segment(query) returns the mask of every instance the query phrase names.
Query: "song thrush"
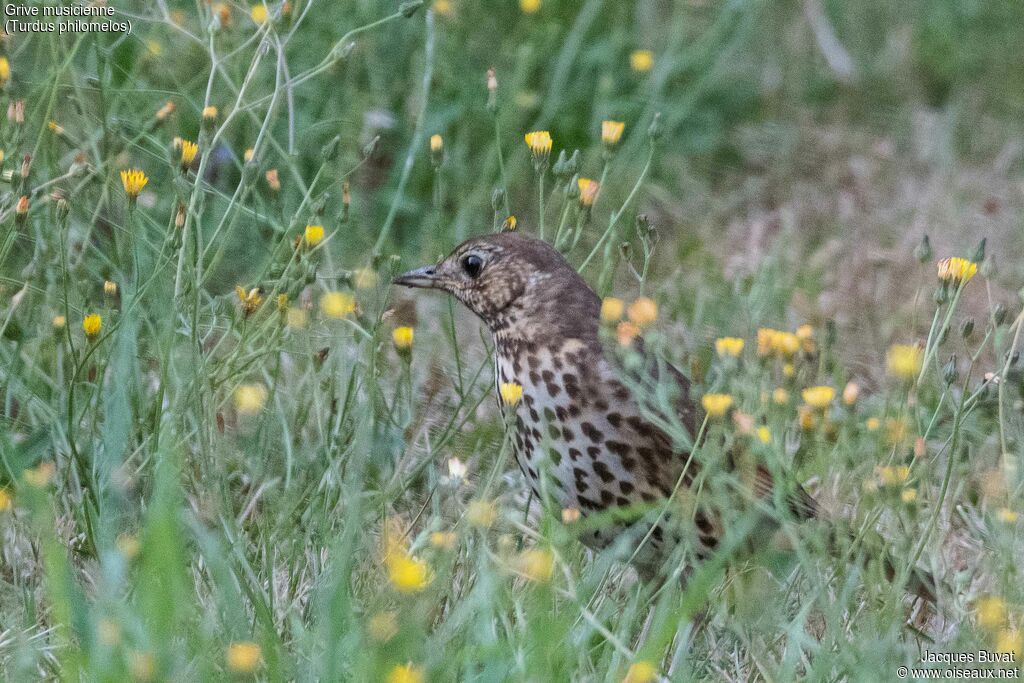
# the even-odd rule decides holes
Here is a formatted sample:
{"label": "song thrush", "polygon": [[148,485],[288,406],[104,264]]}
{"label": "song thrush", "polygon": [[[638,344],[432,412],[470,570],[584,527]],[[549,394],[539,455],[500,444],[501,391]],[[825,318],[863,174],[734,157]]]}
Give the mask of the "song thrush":
{"label": "song thrush", "polygon": [[[393,281],[408,287],[439,289],[455,296],[486,324],[494,337],[496,385],[513,382],[522,386],[522,401],[503,409],[514,411],[514,443],[517,462],[537,496],[564,508],[577,508],[584,517],[614,508],[653,507],[669,498],[695,500],[691,487],[708,464],[702,457],[688,457],[704,414],[690,396],[690,381],[672,365],[648,356],[639,338],[628,352],[636,354],[631,365],[601,337],[600,299],[568,262],[548,243],[512,231],[468,240],[440,262],[405,273]],[[639,544],[630,559],[644,578],[652,578],[677,545],[684,542],[697,562],[709,556],[719,546],[725,533],[722,511],[699,501],[690,506],[687,521],[665,516],[664,509],[652,525],[649,518],[633,524],[601,525],[580,537],[586,545],[601,549],[627,534]],[[781,500],[791,516],[799,520],[817,515],[816,502],[798,485],[777,480],[764,462],[747,463],[746,476],[735,478],[747,486],[747,499],[766,504]],[[670,437],[673,422],[688,438]],[[730,453],[722,469],[739,468]]]}

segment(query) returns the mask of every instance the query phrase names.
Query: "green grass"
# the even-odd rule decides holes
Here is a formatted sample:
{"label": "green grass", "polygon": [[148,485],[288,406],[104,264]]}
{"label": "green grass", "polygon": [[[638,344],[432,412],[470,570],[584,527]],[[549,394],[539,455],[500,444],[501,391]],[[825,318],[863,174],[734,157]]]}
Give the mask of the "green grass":
{"label": "green grass", "polygon": [[[0,654],[4,680],[401,680],[397,665],[436,681],[621,681],[639,661],[671,680],[892,680],[898,665],[918,666],[922,649],[946,652],[1021,646],[1020,523],[1022,431],[1020,190],[1023,9],[1015,2],[820,2],[825,22],[856,69],[844,76],[807,21],[817,3],[543,1],[535,14],[509,2],[414,3],[296,1],[258,25],[244,4],[112,3],[132,34],[14,35],[0,44],[11,71],[0,93],[0,149]],[[511,212],[524,232],[544,230],[602,295],[655,298],[660,312],[646,343],[693,378],[698,393],[729,393],[741,418],[709,420],[697,456],[712,462],[732,447],[804,482],[851,544],[829,550],[823,525],[783,522],[774,542],[747,548],[757,517],[735,498],[735,478],[709,479],[704,495],[728,508],[729,541],[685,585],[641,586],[618,548],[595,555],[584,550],[557,511],[527,501],[493,397],[489,338],[469,313],[440,297],[391,291],[394,273],[434,260],[463,239],[496,230]],[[942,578],[937,609],[914,614],[900,583],[887,580],[878,557],[885,546],[902,579],[915,566]],[[813,341],[790,361],[757,354],[758,328],[794,329],[809,323]],[[978,260],[982,272],[936,305],[935,260],[954,254]],[[907,380],[886,371],[886,350],[893,344],[921,344],[924,369]],[[555,151],[541,185],[522,135],[550,129]],[[827,409],[807,412],[801,390],[820,384],[837,390]],[[135,203],[126,198],[119,173],[141,168],[150,179]],[[575,175],[602,181],[595,206],[580,210]],[[604,118],[625,121],[625,136],[611,153],[599,141]],[[739,360],[717,358],[713,341],[723,335],[747,339]],[[249,641],[260,649],[253,673],[227,656]],[[199,143],[197,159],[183,171],[174,137]],[[396,350],[391,333],[404,325],[416,331],[410,351]],[[323,225],[327,237],[315,247],[300,244],[306,225]],[[631,70],[630,54],[652,49],[651,71]],[[689,643],[679,635],[706,608],[707,624]],[[86,314],[102,315],[102,331],[90,340],[81,326]],[[914,248],[927,231],[937,253],[915,261]],[[1007,615],[977,608],[983,596],[996,596]],[[256,291],[246,314],[235,287]],[[444,154],[431,156],[428,140],[443,135]],[[855,402],[840,397],[849,381],[861,388]],[[493,66],[499,87],[489,96],[485,72]],[[469,468],[464,478],[449,472],[454,458]],[[578,148],[577,169],[557,162]]]}

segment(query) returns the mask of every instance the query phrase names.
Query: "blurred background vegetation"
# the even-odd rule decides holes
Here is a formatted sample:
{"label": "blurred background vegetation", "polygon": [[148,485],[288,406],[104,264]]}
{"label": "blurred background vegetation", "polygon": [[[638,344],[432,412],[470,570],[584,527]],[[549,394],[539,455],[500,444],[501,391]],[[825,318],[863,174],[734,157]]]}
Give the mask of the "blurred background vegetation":
{"label": "blurred background vegetation", "polygon": [[[513,588],[496,561],[531,537],[514,481],[483,486],[502,451],[501,426],[492,409],[487,348],[467,314],[437,298],[396,295],[386,285],[393,271],[432,261],[463,239],[492,231],[509,209],[527,233],[538,225],[537,183],[523,133],[549,129],[557,153],[579,149],[581,176],[602,175],[601,120],[620,120],[626,126],[574,263],[579,264],[654,159],[614,241],[632,256],[616,264],[608,290],[629,299],[642,291],[658,299],[669,356],[701,383],[712,367],[711,341],[724,333],[752,339],[758,327],[812,324],[834,360],[816,380],[840,385],[851,378],[876,395],[869,409],[884,417],[898,403],[884,372],[888,345],[928,338],[936,271],[913,253],[927,233],[936,256],[970,255],[985,236],[991,276],[965,290],[962,310],[982,323],[1000,303],[1016,315],[1024,272],[1024,117],[1024,5],[1010,0],[636,0],[435,0],[431,3],[294,0],[264,4],[113,1],[118,18],[132,20],[132,33],[16,34],[3,36],[3,181],[0,242],[0,444],[12,510],[2,519],[0,666],[11,681],[36,678],[209,680],[250,673],[273,680],[620,680],[640,654],[657,664],[680,614],[675,593],[656,603],[664,616],[642,654],[632,649],[649,603],[611,562],[586,560],[556,524],[542,523],[542,536],[580,575],[563,587]],[[787,610],[788,592],[761,615],[735,610],[740,625],[701,641],[708,657],[678,671],[711,679],[886,678],[896,662],[917,661],[891,594],[871,587],[864,620],[828,607],[826,578],[803,576],[818,600],[813,643]],[[933,554],[997,592],[1013,582],[1016,531],[979,537],[973,516]],[[806,472],[829,500],[855,501],[875,442],[852,412],[839,448],[820,442]],[[403,519],[414,547],[430,555],[439,579],[410,603],[383,579],[379,535],[391,516]],[[992,411],[968,421],[973,461],[958,464],[955,495],[980,510],[1000,453]],[[464,518],[466,500],[501,490],[501,533],[466,532],[455,555],[428,540]],[[235,286],[284,295],[312,321],[307,330],[239,312]],[[633,222],[642,213],[658,237],[651,273],[640,282],[625,265],[643,250]],[[355,292],[359,315],[344,322],[317,308],[321,292]],[[328,238],[306,262],[289,255],[306,224],[323,225]],[[125,168],[142,168],[150,180],[130,212],[118,175]],[[445,482],[451,457],[470,462],[481,491]],[[994,369],[1009,341],[996,332],[978,351],[978,371]],[[23,483],[21,470],[54,463],[49,494]],[[390,347],[395,323],[417,329],[412,359]],[[954,429],[937,391],[920,397],[938,425]],[[199,157],[182,173],[174,137],[199,142]],[[85,341],[80,320],[92,311],[104,314],[102,339]],[[979,642],[944,625],[934,637],[950,648]],[[427,140],[443,136],[442,163],[433,162]],[[899,530],[912,539],[925,519],[911,516]],[[761,380],[750,378],[746,397],[756,403]],[[1019,418],[1004,418],[1014,448]],[[26,219],[16,207],[22,194],[31,198]],[[490,108],[487,69],[498,81]]]}

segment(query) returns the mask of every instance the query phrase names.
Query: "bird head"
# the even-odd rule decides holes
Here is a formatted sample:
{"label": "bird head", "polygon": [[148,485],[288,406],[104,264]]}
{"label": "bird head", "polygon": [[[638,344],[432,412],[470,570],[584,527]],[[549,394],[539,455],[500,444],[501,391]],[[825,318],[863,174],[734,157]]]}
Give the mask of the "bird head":
{"label": "bird head", "polygon": [[506,232],[471,239],[461,244],[438,263],[412,270],[394,279],[395,284],[410,287],[438,289],[453,295],[493,329],[509,309],[521,309],[528,312],[531,319],[555,318],[582,307],[578,313],[596,320],[599,303],[596,296],[571,265],[549,243],[514,232]]}

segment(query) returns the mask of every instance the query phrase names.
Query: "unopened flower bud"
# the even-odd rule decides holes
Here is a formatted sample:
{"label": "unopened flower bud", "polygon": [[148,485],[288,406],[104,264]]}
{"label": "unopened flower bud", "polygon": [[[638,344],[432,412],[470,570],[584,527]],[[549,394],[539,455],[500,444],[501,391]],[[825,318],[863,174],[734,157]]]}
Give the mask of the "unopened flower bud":
{"label": "unopened flower bud", "polygon": [[661,112],[656,112],[648,129],[648,135],[651,140],[657,140],[663,135],[664,129]]}
{"label": "unopened flower bud", "polygon": [[340,136],[337,135],[323,146],[321,151],[322,157],[325,161],[333,161],[337,156],[341,140]]}
{"label": "unopened flower bud", "polygon": [[943,377],[947,386],[951,385],[957,381],[958,375],[956,355],[952,355],[943,369]]}
{"label": "unopened flower bud", "polygon": [[1008,313],[1007,307],[1001,303],[994,308],[993,317],[994,321],[997,326],[1004,324],[1006,320]]}
{"label": "unopened flower bud", "polygon": [[933,256],[933,251],[930,242],[929,236],[926,233],[914,250],[914,256],[919,263],[927,263],[931,261]]}
{"label": "unopened flower bud", "polygon": [[503,188],[498,187],[493,190],[491,200],[492,211],[498,211],[503,206],[505,195]]}
{"label": "unopened flower bud", "polygon": [[968,318],[961,324],[961,336],[965,339],[969,339],[973,333],[974,329],[975,323],[973,318]]}
{"label": "unopened flower bud", "polygon": [[423,0],[409,0],[402,3],[399,8],[399,12],[406,18],[412,17],[424,3]]}
{"label": "unopened flower bud", "polygon": [[973,255],[970,259],[973,263],[983,263],[985,259],[985,252],[986,248],[987,238],[982,238],[977,247]]}
{"label": "unopened flower bud", "polygon": [[943,282],[936,289],[933,297],[935,303],[939,306],[944,305],[948,300],[948,290],[947,283]]}
{"label": "unopened flower bud", "polygon": [[494,68],[487,69],[486,86],[488,91],[487,108],[490,113],[495,113],[497,109],[497,103],[496,94],[498,85]]}
{"label": "unopened flower bud", "polygon": [[990,254],[982,261],[979,267],[979,270],[983,276],[989,279],[993,278],[997,274],[997,270],[994,256]]}
{"label": "unopened flower bud", "polygon": [[380,140],[380,136],[378,134],[366,144],[362,149],[362,155],[364,159],[369,158],[374,152]]}

